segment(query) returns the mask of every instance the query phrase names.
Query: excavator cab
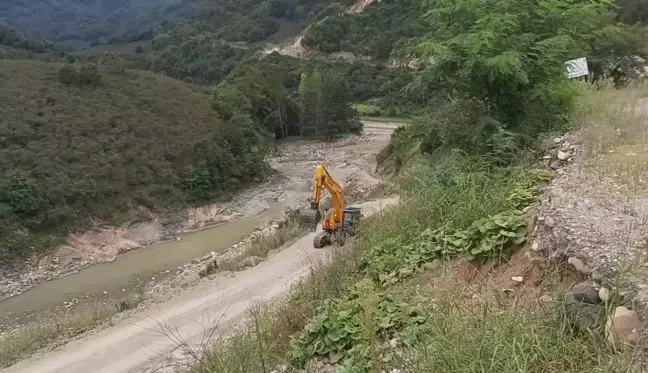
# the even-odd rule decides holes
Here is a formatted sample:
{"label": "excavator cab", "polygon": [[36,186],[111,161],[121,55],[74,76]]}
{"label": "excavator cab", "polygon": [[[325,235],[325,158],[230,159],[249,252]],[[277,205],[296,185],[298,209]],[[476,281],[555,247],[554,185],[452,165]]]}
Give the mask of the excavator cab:
{"label": "excavator cab", "polygon": [[342,227],[343,231],[351,234],[355,234],[355,226],[357,221],[362,217],[360,208],[352,207],[348,207],[343,210]]}

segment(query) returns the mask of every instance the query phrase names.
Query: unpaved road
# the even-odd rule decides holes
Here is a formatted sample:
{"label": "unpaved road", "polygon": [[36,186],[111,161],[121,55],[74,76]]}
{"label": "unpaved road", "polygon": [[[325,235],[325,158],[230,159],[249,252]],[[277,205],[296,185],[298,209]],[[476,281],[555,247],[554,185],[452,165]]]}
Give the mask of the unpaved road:
{"label": "unpaved road", "polygon": [[[8,373],[125,373],[151,371],[155,368],[164,366],[168,357],[176,355],[181,350],[176,341],[163,331],[167,330],[193,347],[203,345],[205,333],[215,326],[215,336],[222,335],[224,330],[233,325],[243,317],[246,310],[257,302],[270,301],[286,293],[289,287],[308,272],[310,265],[328,259],[331,248],[317,250],[312,248],[312,240],[315,233],[310,233],[258,265],[231,277],[223,275],[208,283],[195,288],[165,303],[154,306],[112,327],[90,336],[71,342],[59,349],[43,355],[30,358],[2,371]],[[368,215],[396,202],[395,197],[357,205]]]}
{"label": "unpaved road", "polygon": [[[86,304],[99,303],[115,304],[126,298],[137,296],[148,288],[165,281],[184,265],[211,252],[221,253],[267,223],[282,218],[284,208],[303,206],[309,197],[313,171],[317,162],[324,161],[335,178],[346,187],[349,196],[355,200],[361,200],[362,195],[382,182],[374,173],[376,166],[375,155],[386,146],[397,123],[364,121],[365,129],[363,136],[349,136],[332,143],[291,139],[280,144],[278,153],[268,160],[278,176],[275,180],[261,184],[242,192],[231,202],[192,209],[183,225],[206,229],[180,235],[181,240],[148,246],[119,256],[114,260],[96,265],[86,264],[105,261],[106,255],[115,259],[115,247],[127,241],[123,235],[110,234],[107,239],[103,234],[111,229],[86,233],[86,244],[77,247],[85,259],[77,261],[59,255],[55,270],[44,265],[32,271],[24,271],[7,280],[0,279],[0,297],[21,292],[31,287],[30,291],[0,300],[0,331],[11,330],[20,325],[55,315],[59,317],[81,312]],[[129,239],[142,238],[145,245],[148,235],[141,232],[161,232],[157,219],[117,229],[127,233]],[[50,281],[43,281],[51,276],[59,277],[62,272],[68,273],[77,266],[87,266],[84,270]],[[207,227],[215,221],[226,222],[217,226]]]}

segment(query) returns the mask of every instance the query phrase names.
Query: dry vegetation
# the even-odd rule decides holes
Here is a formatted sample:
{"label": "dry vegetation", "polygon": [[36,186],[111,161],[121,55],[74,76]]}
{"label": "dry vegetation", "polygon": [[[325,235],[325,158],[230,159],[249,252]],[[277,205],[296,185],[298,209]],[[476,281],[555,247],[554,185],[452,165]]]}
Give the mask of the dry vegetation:
{"label": "dry vegetation", "polygon": [[72,316],[67,315],[43,318],[29,323],[5,335],[0,337],[0,367],[7,367],[22,359],[26,358],[32,354],[45,348],[52,348],[65,343],[69,340],[110,321],[115,314],[137,307],[143,296],[139,295],[133,298],[126,299],[115,305],[101,304],[93,305]]}
{"label": "dry vegetation", "polygon": [[200,276],[203,277],[219,271],[236,271],[245,269],[248,267],[256,265],[258,261],[267,258],[271,251],[281,248],[285,244],[305,234],[306,230],[294,221],[290,220],[281,224],[278,229],[272,232],[254,237],[245,247],[242,251],[233,258],[220,262],[216,258],[211,262],[200,272]]}
{"label": "dry vegetation", "polygon": [[591,168],[603,176],[616,178],[618,182],[629,187],[634,191],[645,191],[648,186],[648,95],[645,82],[636,82],[622,89],[615,89],[609,82],[605,82],[590,90],[582,101],[580,118],[589,164]]}

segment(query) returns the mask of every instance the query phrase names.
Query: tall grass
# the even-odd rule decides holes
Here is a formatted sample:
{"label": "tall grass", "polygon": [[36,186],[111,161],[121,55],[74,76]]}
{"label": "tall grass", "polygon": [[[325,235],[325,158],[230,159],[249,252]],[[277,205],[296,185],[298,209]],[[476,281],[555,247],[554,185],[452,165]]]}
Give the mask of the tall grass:
{"label": "tall grass", "polygon": [[0,367],[7,367],[21,359],[25,358],[45,347],[49,345],[54,344],[58,341],[62,343],[67,339],[83,333],[94,328],[98,325],[104,322],[120,311],[116,307],[108,305],[101,306],[99,305],[74,316],[41,320],[27,324],[16,331],[0,339]]}
{"label": "tall grass", "polygon": [[411,349],[406,352],[406,358],[397,365],[409,372],[450,372],[457,373],[482,372],[505,373],[522,372],[527,373],[628,372],[631,364],[625,356],[617,355],[597,338],[589,334],[576,335],[572,331],[560,304],[539,306],[532,309],[503,309],[487,304],[470,307],[451,299],[440,299],[435,317],[431,319],[426,330],[418,332],[417,338]]}
{"label": "tall grass", "polygon": [[508,198],[520,176],[517,169],[502,168],[493,166],[486,158],[466,155],[458,151],[442,156],[429,158],[413,167],[402,181],[402,195],[412,201],[411,218],[425,228],[451,223],[460,228],[470,225],[474,220],[513,208]]}
{"label": "tall grass", "polygon": [[637,191],[645,191],[648,186],[648,125],[648,85],[643,82],[636,82],[622,89],[616,89],[610,82],[603,82],[590,88],[582,98],[578,116],[580,128],[585,145],[589,168],[603,176],[611,177]]}
{"label": "tall grass", "polygon": [[194,373],[246,373],[259,372],[268,373],[281,365],[290,363],[289,359],[290,341],[292,335],[302,329],[306,323],[326,300],[339,296],[358,278],[357,270],[358,258],[356,250],[335,250],[331,262],[317,265],[311,268],[309,274],[300,282],[294,286],[288,299],[276,305],[260,305],[250,311],[247,322],[229,338],[220,342],[202,359],[194,366]]}

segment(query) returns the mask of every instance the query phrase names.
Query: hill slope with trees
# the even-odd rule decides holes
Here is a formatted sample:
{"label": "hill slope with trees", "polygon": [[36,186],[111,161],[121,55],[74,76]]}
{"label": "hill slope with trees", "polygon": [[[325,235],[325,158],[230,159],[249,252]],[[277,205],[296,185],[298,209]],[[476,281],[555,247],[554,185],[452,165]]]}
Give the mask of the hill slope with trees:
{"label": "hill slope with trees", "polygon": [[237,123],[221,120],[212,108],[208,90],[152,73],[133,71],[106,72],[97,70],[95,66],[75,66],[24,60],[0,60],[0,165],[0,234],[4,238],[0,253],[0,260],[27,254],[28,248],[43,249],[58,241],[68,230],[83,227],[89,218],[112,220],[131,217],[130,213],[142,207],[154,211],[203,202],[221,197],[262,174],[264,169],[263,159],[267,135],[251,122]]}
{"label": "hill slope with trees", "polygon": [[95,0],[5,0],[0,5],[0,21],[9,22],[35,37],[59,41],[74,40],[90,41],[104,39],[129,33],[134,34],[149,30],[164,21],[192,15],[200,8],[201,0],[113,0],[109,1]]}

